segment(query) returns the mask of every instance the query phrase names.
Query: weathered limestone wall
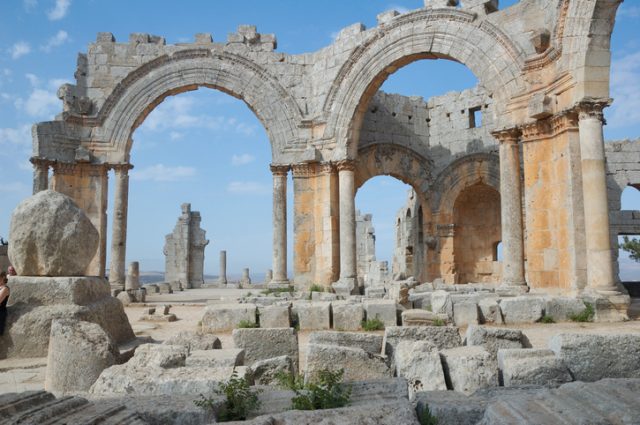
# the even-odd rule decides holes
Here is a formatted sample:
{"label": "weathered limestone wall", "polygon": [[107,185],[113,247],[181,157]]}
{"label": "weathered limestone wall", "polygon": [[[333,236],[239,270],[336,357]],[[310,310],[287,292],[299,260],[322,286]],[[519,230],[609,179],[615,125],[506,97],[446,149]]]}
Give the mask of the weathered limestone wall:
{"label": "weathered limestone wall", "polygon": [[204,284],[204,276],[203,272],[204,262],[204,250],[209,242],[206,238],[206,231],[200,228],[201,220],[200,212],[191,211],[191,205],[187,203],[181,205],[182,212],[172,233],[166,235],[164,248],[165,260],[165,280],[175,289],[199,288]]}

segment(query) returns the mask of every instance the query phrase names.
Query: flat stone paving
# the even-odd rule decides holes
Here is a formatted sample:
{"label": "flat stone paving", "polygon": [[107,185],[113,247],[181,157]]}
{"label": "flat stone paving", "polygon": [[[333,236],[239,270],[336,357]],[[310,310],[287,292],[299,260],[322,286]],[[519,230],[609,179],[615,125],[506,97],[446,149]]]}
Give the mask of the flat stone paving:
{"label": "flat stone paving", "polygon": [[[260,290],[201,288],[168,294],[154,294],[148,296],[146,304],[135,304],[125,307],[125,311],[137,336],[149,336],[161,342],[176,333],[186,330],[196,331],[206,304],[229,303],[250,292],[257,294]],[[534,348],[548,348],[547,342],[554,335],[568,332],[612,334],[631,333],[640,333],[640,299],[632,299],[630,313],[631,321],[618,323],[578,323],[568,322],[549,324],[525,324],[508,326],[509,328],[520,329],[526,334]],[[0,394],[4,393],[28,390],[40,390],[44,388],[44,375],[46,358],[39,359],[12,359],[0,360]],[[178,320],[174,322],[152,323],[139,321],[145,305],[163,305],[172,304],[171,313],[176,314]],[[311,332],[300,331],[298,335],[300,351],[300,360],[304,361],[306,348]],[[217,333],[224,349],[234,347],[231,332]],[[466,328],[460,328],[461,337],[466,332]],[[304,368],[302,362],[299,367]],[[378,331],[380,335],[384,331]]]}

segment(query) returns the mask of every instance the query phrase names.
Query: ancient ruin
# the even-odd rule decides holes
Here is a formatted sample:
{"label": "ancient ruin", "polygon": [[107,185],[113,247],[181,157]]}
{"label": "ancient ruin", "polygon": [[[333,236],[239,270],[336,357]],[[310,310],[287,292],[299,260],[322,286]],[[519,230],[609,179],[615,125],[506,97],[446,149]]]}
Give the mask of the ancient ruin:
{"label": "ancient ruin", "polygon": [[[625,186],[640,187],[640,141],[603,142],[604,109],[610,105],[610,38],[620,0],[523,0],[503,10],[495,0],[425,0],[423,9],[381,12],[373,29],[357,23],[342,30],[331,45],[315,52],[294,55],[278,52],[275,36],[243,24],[223,42],[214,42],[210,34],[196,34],[194,42],[167,45],[161,36],[133,33],[127,42],[117,42],[111,33],[100,33],[79,58],[75,84],[64,84],[59,91],[64,112],[54,121],[35,124],[33,134],[34,195],[15,210],[8,254],[21,276],[10,278],[13,292],[8,333],[0,339],[0,357],[47,356],[44,386],[62,400],[44,392],[0,395],[0,417],[38,422],[64,420],[56,403],[78,406],[68,417],[110,423],[212,423],[226,401],[215,391],[232,378],[261,389],[260,404],[245,424],[372,423],[411,425],[428,422],[467,424],[640,423],[640,335],[635,307],[617,275],[617,235],[640,233],[639,212],[621,210],[620,195]],[[128,192],[134,131],[164,98],[200,87],[217,89],[243,100],[263,124],[271,141],[273,186],[273,263],[259,294],[227,281],[226,252],[221,250],[219,283],[202,287],[205,238],[198,213],[185,204],[175,229],[166,239],[167,279],[147,295],[157,307],[128,306],[127,314],[138,314],[136,347],[127,346],[134,334],[120,302],[109,294],[118,290],[137,291],[138,266],[125,273]],[[426,99],[379,92],[387,76],[415,60],[454,60],[468,67],[480,81],[476,88]],[[355,212],[355,193],[365,182],[378,175],[391,175],[412,187],[395,220],[396,244],[392,265],[376,260],[372,216]],[[300,373],[306,383],[327,372],[341,373],[350,389],[349,406],[316,411],[290,410],[298,392],[275,387],[277,372]],[[108,171],[115,170],[115,197],[109,285],[105,279]],[[293,174],[294,247],[287,246],[287,175]],[[32,202],[57,204],[42,221],[23,213]],[[56,223],[78,225],[68,239],[58,236]],[[287,274],[287,249],[294,251],[293,276]],[[211,396],[200,410],[193,402],[201,393]],[[243,285],[251,283],[248,268],[243,269]],[[193,289],[177,294],[171,289]]]}

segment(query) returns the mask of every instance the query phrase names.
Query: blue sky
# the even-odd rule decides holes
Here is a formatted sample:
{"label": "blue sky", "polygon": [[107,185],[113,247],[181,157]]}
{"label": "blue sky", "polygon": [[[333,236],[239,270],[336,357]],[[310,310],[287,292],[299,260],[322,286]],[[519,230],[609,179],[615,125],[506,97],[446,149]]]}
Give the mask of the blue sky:
{"label": "blue sky", "polygon": [[[253,0],[240,1],[90,0],[1,0],[0,12],[0,236],[7,237],[11,210],[31,192],[31,167],[28,161],[31,151],[30,127],[35,122],[49,120],[61,111],[61,103],[54,93],[63,82],[72,82],[78,52],[84,52],[99,32],[112,32],[118,41],[126,42],[131,32],[146,32],[165,37],[168,43],[192,41],[195,33],[211,32],[215,41],[222,41],[241,24],[257,24],[259,32],[277,34],[279,52],[296,53],[313,51],[329,44],[340,29],[355,22],[373,26],[378,13],[391,9],[403,11],[422,7],[422,0],[375,1],[369,0],[348,1],[326,0],[319,2],[293,0],[267,1]],[[205,89],[169,98],[158,107],[135,133],[131,160],[135,167],[131,175],[127,261],[139,260],[143,270],[164,270],[162,250],[165,235],[173,228],[183,202],[191,202],[193,209],[202,212],[202,225],[211,241],[206,251],[205,272],[216,274],[218,269],[218,250],[228,250],[228,269],[230,274],[239,274],[242,267],[250,267],[253,274],[262,274],[271,264],[271,175],[269,171],[270,151],[266,134],[260,123],[242,102],[216,91]],[[606,138],[611,139],[640,137],[640,12],[637,1],[627,0],[622,6],[613,36],[612,96],[617,100],[607,112]],[[420,61],[400,70],[382,86],[385,91],[426,97],[471,87],[476,83],[475,77],[462,65],[443,61]],[[377,177],[366,183],[357,195],[356,204],[361,211],[373,213],[377,237],[377,258],[390,260],[393,246],[393,217],[406,198],[407,186],[391,178]],[[627,208],[640,209],[640,199],[633,193],[628,196]],[[503,8],[516,2],[512,0],[499,2]],[[290,239],[292,233],[290,208]]]}

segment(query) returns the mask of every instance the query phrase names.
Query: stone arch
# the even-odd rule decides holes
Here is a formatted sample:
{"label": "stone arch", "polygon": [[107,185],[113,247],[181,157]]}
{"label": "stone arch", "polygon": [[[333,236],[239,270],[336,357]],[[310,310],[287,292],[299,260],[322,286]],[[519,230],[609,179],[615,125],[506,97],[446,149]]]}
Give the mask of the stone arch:
{"label": "stone arch", "polygon": [[255,63],[238,55],[226,52],[215,52],[209,49],[180,50],[170,55],[165,55],[145,64],[128,74],[116,87],[108,98],[98,114],[97,120],[101,125],[94,129],[91,142],[85,147],[109,162],[127,162],[132,143],[131,136],[136,127],[140,125],[151,111],[168,96],[205,87],[219,90],[244,101],[265,127],[271,143],[273,162],[277,163],[280,155],[286,146],[298,139],[297,127],[302,115],[297,103],[272,75]]}
{"label": "stone arch", "polygon": [[450,59],[464,64],[475,74],[493,97],[497,106],[495,113],[497,117],[505,117],[507,100],[523,90],[524,84],[519,78],[524,61],[524,53],[508,36],[486,19],[478,23],[476,14],[450,8],[436,9],[427,8],[405,14],[378,28],[367,41],[355,51],[339,72],[329,92],[324,107],[325,114],[331,117],[325,132],[325,139],[335,138],[337,145],[336,157],[356,157],[359,132],[368,102],[388,76],[399,68],[419,59]]}
{"label": "stone arch", "polygon": [[438,175],[433,184],[433,195],[431,199],[433,211],[438,211],[445,214],[453,211],[454,205],[460,194],[464,189],[478,183],[483,183],[500,192],[500,178],[499,159],[498,155],[490,153],[478,153],[463,157],[453,162]]}

